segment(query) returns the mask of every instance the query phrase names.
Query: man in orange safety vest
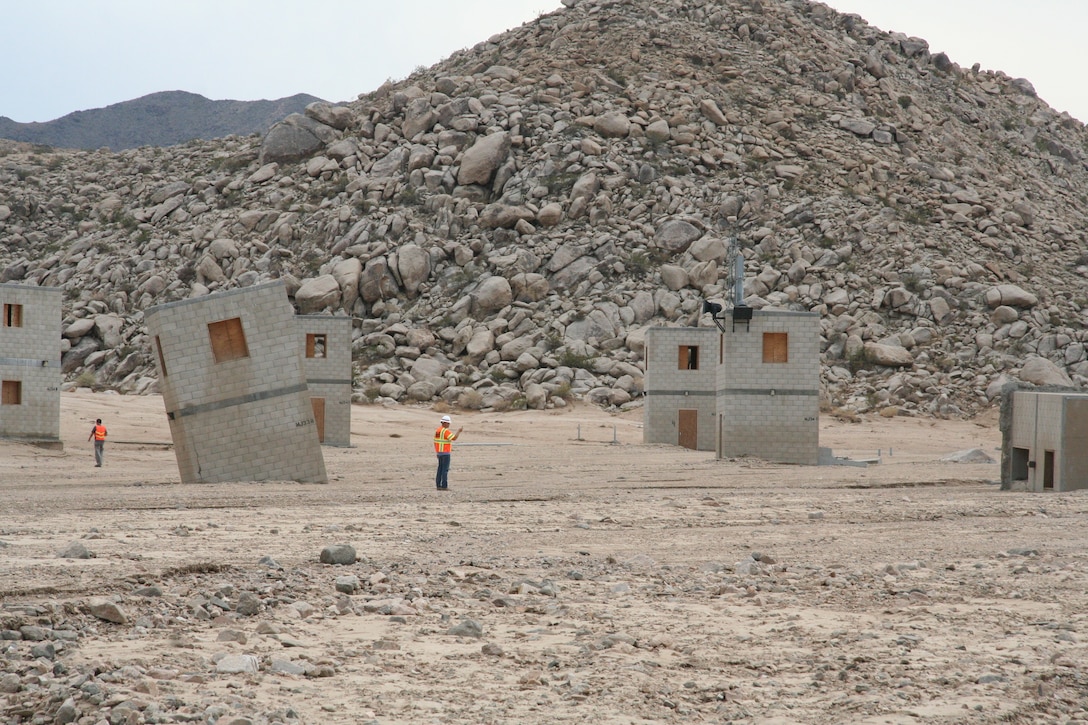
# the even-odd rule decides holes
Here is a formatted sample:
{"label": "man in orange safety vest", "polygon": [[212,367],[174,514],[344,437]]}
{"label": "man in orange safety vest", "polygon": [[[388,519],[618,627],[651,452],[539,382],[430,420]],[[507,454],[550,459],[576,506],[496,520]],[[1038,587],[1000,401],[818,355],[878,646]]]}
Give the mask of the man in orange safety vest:
{"label": "man in orange safety vest", "polygon": [[452,442],[457,440],[463,428],[459,428],[455,433],[451,429],[451,417],[445,414],[441,419],[439,428],[435,431],[434,446],[438,461],[435,483],[438,490],[448,490],[448,474],[450,466]]}
{"label": "man in orange safety vest", "polygon": [[95,467],[101,467],[104,459],[104,445],[107,435],[107,429],[102,423],[102,419],[96,419],[96,423],[88,437],[88,441],[94,439]]}

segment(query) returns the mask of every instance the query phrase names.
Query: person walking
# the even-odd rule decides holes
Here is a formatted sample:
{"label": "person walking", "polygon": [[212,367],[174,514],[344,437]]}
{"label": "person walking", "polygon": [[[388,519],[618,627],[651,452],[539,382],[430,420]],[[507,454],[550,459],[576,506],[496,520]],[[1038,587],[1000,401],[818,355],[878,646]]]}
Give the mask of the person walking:
{"label": "person walking", "polygon": [[88,441],[94,439],[95,467],[101,467],[104,459],[104,445],[107,435],[107,429],[102,423],[102,419],[96,419],[96,423],[88,437]]}
{"label": "person walking", "polygon": [[441,419],[439,428],[435,431],[434,446],[438,461],[435,483],[438,490],[448,490],[448,474],[451,460],[452,442],[457,440],[463,429],[459,428],[455,433],[451,429],[451,417],[445,414]]}

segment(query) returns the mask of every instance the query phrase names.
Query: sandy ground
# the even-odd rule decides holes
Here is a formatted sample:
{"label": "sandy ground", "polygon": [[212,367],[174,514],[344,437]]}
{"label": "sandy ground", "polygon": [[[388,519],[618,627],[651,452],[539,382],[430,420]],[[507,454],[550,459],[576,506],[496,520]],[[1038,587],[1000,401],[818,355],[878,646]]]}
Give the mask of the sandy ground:
{"label": "sandy ground", "polygon": [[[821,422],[821,444],[856,460],[881,458],[868,468],[783,466],[755,460],[716,461],[711,454],[643,443],[640,412],[612,415],[582,405],[554,412],[452,413],[465,432],[455,448],[450,492],[435,492],[430,438],[440,413],[427,408],[354,406],[351,448],[324,448],[330,483],[180,484],[160,398],[80,393],[62,394],[63,453],[0,441],[0,722],[52,722],[65,698],[82,722],[355,723],[622,723],[673,722],[830,723],[1088,722],[1088,493],[1032,494],[999,491],[997,465],[941,462],[949,453],[978,447],[997,459],[1000,437],[994,414],[971,422],[903,418]],[[110,428],[105,467],[95,468],[87,432],[96,416]],[[322,549],[339,543],[353,546],[359,560],[348,567],[320,564]],[[93,559],[58,557],[74,541],[91,550]],[[103,602],[121,610],[121,624],[102,617]],[[255,672],[230,672],[237,661],[255,663]],[[31,649],[52,642],[55,656]]]}

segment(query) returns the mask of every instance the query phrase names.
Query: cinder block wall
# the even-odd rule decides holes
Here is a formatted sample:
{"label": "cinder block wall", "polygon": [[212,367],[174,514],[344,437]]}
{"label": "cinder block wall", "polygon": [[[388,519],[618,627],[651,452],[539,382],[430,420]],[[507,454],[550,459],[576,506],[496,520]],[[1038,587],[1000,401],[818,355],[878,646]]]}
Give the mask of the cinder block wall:
{"label": "cinder block wall", "polygon": [[[814,313],[755,310],[747,329],[741,324],[726,323],[725,344],[725,364],[717,369],[717,407],[722,417],[721,457],[750,455],[778,462],[814,465],[818,463],[819,433],[819,317]],[[764,362],[764,333],[787,333],[787,362]]]}
{"label": "cinder block wall", "polygon": [[[697,450],[715,451],[716,421],[715,382],[720,350],[720,332],[715,328],[678,327],[674,328],[654,327],[647,330],[645,358],[646,362],[644,421],[644,442],[677,445],[679,440],[679,410],[697,410]],[[699,350],[699,370],[688,370],[680,367],[679,352],[681,346],[697,346]]]}
{"label": "cinder block wall", "polygon": [[[1088,395],[1060,391],[1038,390],[1017,390],[1003,396],[1002,418],[1009,417],[1009,430],[1003,430],[1002,481],[1003,488],[1021,487],[1038,492],[1045,491],[1046,451],[1052,451],[1054,455],[1052,476],[1055,492],[1088,488],[1088,451],[1083,444],[1088,433]],[[1027,468],[1027,481],[1012,479],[1012,448],[1025,449],[1028,453],[1028,459],[1033,465]]]}
{"label": "cinder block wall", "polygon": [[[352,322],[350,317],[323,315],[296,316],[304,358],[304,371],[311,399],[319,398],[324,400],[324,436],[322,444],[332,446],[350,446],[351,399],[352,393],[352,365],[351,346]],[[325,341],[324,356],[319,356],[306,344],[309,335],[324,335]]]}
{"label": "cinder block wall", "polygon": [[[182,482],[289,480],[304,482],[328,482],[303,369],[298,323],[281,281],[152,307],[144,313],[159,371],[159,378]],[[235,318],[240,320],[249,355],[217,363],[213,357],[209,324]]]}
{"label": "cinder block wall", "polygon": [[1064,401],[1063,424],[1061,447],[1057,453],[1060,491],[1088,489],[1088,448],[1084,445],[1088,438],[1088,395],[1068,395]]}
{"label": "cinder block wall", "polygon": [[19,305],[17,316],[11,320],[0,320],[0,379],[16,386],[19,392],[19,404],[0,404],[0,436],[33,440],[60,441],[60,416],[62,295],[60,288],[46,288],[20,284],[0,283],[0,314],[6,305]]}

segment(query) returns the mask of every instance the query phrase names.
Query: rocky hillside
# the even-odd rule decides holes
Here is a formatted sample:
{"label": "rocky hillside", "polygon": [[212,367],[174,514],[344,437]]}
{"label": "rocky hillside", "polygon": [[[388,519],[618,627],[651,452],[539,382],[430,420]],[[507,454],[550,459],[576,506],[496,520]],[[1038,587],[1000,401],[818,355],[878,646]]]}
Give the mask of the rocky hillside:
{"label": "rocky hillside", "polygon": [[156,93],[102,108],[75,112],[52,121],[39,123],[20,123],[0,115],[0,138],[55,147],[87,150],[105,148],[121,150],[147,146],[164,146],[184,143],[194,139],[213,139],[231,135],[264,134],[275,123],[292,113],[301,112],[308,104],[320,101],[317,97],[301,94],[275,100],[245,101],[223,100],[214,101],[197,94],[179,91]]}
{"label": "rocky hillside", "polygon": [[728,240],[735,235],[745,258],[747,304],[817,311],[821,316],[825,407],[955,416],[987,407],[1005,379],[1082,385],[1088,381],[1085,217],[1088,135],[1080,122],[1041,103],[1027,80],[958,65],[920,39],[891,34],[807,0],[565,0],[566,7],[341,107],[318,103],[272,128],[264,138],[234,138],[118,153],[8,150],[0,161],[0,267],[3,279],[65,288],[64,370],[70,381],[139,393],[154,388],[154,369],[140,312],[150,305],[282,277],[302,312],[326,310],[354,315],[357,399],[443,400],[466,407],[544,407],[580,398],[604,405],[639,405],[646,327],[700,324],[701,300],[726,296]]}

